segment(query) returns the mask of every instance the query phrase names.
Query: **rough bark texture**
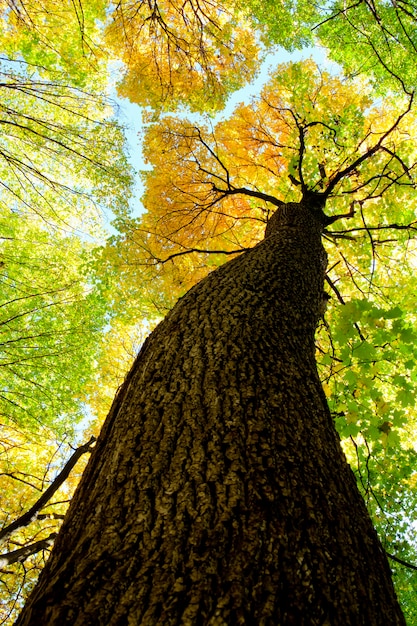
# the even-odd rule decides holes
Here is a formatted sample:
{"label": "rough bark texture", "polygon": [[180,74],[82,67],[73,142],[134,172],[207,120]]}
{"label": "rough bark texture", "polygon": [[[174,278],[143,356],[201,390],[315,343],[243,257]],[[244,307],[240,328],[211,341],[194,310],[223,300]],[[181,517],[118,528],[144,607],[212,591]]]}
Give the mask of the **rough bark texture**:
{"label": "rough bark texture", "polygon": [[314,214],[305,203],[285,205],[270,221],[264,242],[215,271],[183,297],[146,342],[113,405],[49,561],[17,624],[21,626],[122,626],[237,625],[280,626],[393,626],[405,624],[392,586],[388,564],[342,452],[320,384],[315,365],[314,334],[323,291],[325,255],[321,242],[320,210]]}

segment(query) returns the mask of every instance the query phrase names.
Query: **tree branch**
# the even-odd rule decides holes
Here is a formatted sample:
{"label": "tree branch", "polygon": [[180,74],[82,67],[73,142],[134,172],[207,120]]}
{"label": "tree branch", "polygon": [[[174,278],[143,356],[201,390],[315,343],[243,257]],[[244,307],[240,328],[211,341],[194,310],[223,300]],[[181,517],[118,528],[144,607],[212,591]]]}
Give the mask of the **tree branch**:
{"label": "tree branch", "polygon": [[360,0],[349,6],[344,8],[329,16],[314,26],[313,26],[311,30],[313,31],[317,29],[328,22],[333,20],[342,14],[346,15],[347,11],[348,11],[361,5],[362,4],[362,0]]}
{"label": "tree branch", "polygon": [[270,203],[274,205],[279,207],[285,204],[284,202],[275,197],[265,193],[243,187],[239,188],[231,188],[227,190],[223,190],[216,187],[213,182],[213,191],[223,194],[223,197],[230,195],[240,194],[258,198]]}
{"label": "tree branch", "polygon": [[385,132],[382,135],[377,143],[369,149],[346,168],[337,172],[331,179],[327,187],[323,193],[324,198],[328,198],[331,193],[336,186],[344,177],[348,176],[365,161],[373,156],[377,152],[380,150],[385,150],[383,142],[398,126],[404,117],[410,112],[414,98],[414,92],[410,94],[408,106],[397,118],[390,128]]}
{"label": "tree branch", "polygon": [[153,256],[156,264],[161,263],[159,264],[164,264],[173,259],[177,257],[186,255],[194,252],[204,254],[222,254],[229,255],[238,254],[246,251],[251,248],[243,248],[236,250],[229,250],[231,251],[223,250],[211,250],[203,249],[191,248],[169,255],[166,259],[161,259]]}
{"label": "tree branch", "polygon": [[40,551],[48,548],[53,545],[53,543],[58,533],[52,533],[46,538],[38,541],[23,547],[17,550],[4,554],[0,556],[0,568],[3,568],[14,563],[24,561],[27,557]]}
{"label": "tree branch", "polygon": [[342,237],[349,233],[360,231],[367,231],[390,230],[388,229],[397,230],[410,230],[417,231],[417,221],[406,224],[398,224],[394,223],[385,225],[372,226],[362,227],[356,227],[339,231],[329,231],[325,230],[324,233],[330,237]]}
{"label": "tree branch", "polygon": [[10,536],[14,532],[19,529],[28,525],[37,518],[37,514],[45,505],[59,488],[63,484],[82,455],[91,451],[91,446],[97,440],[93,435],[88,442],[78,447],[67,462],[62,470],[48,488],[30,509],[24,514],[8,526],[4,528],[0,531],[0,543],[4,543]]}
{"label": "tree branch", "polygon": [[401,559],[392,554],[385,550],[386,553],[389,558],[398,563],[410,569],[415,570],[417,571],[417,566]]}

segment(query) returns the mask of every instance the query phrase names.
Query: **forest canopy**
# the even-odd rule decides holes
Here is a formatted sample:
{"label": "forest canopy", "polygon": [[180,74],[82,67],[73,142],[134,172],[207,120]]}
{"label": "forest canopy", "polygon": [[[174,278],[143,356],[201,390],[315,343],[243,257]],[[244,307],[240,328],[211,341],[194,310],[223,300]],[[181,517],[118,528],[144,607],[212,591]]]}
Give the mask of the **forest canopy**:
{"label": "forest canopy", "polygon": [[[385,549],[391,555],[397,592],[410,625],[417,621],[416,586],[417,443],[415,402],[417,373],[416,286],[416,166],[417,6],[410,2],[336,2],[317,7],[303,0],[278,4],[272,1],[197,2],[124,0],[117,3],[6,0],[0,3],[0,278],[1,282],[0,431],[0,518],[4,536],[0,592],[0,623],[11,624],[45,561],[82,469],[78,464],[61,485],[54,480],[81,443],[84,460],[115,393],[148,331],[196,282],[230,258],[256,245],[262,239],[265,226],[279,203],[299,200],[305,193],[323,194],[329,219],[326,231],[328,309],[317,333],[317,358],[321,379],[344,448]],[[126,135],[115,101],[115,82],[118,95],[140,105],[143,125],[143,215],[133,215],[129,205],[138,164],[130,165]],[[246,95],[226,120],[220,113],[231,95],[258,76],[264,57],[273,51],[278,59],[280,49],[319,48],[324,64],[311,59],[275,65],[259,94]],[[36,505],[40,495],[55,484],[56,490],[30,520],[6,533],[10,524]]]}

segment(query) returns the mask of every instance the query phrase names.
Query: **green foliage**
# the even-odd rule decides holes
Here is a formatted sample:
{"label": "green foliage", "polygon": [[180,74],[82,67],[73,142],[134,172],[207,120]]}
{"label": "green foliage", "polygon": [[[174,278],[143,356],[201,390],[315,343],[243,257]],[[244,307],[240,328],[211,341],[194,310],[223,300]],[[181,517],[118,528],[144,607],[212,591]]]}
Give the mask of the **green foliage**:
{"label": "green foliage", "polygon": [[109,209],[123,211],[128,199],[128,188],[130,184],[130,174],[124,154],[124,137],[122,131],[111,118],[112,112],[104,97],[87,93],[63,83],[32,79],[27,65],[18,66],[2,63],[0,67],[1,82],[0,87],[0,123],[3,129],[0,141],[0,207],[5,211],[18,211],[23,215],[34,213],[41,216],[46,224],[58,224],[62,228],[69,230],[77,228],[88,232],[95,229],[95,224],[100,221],[100,210]]}
{"label": "green foliage", "polygon": [[85,89],[99,82],[104,87],[103,79],[97,71],[106,59],[102,44],[102,23],[106,20],[107,0],[92,0],[76,3],[66,0],[62,0],[58,3],[50,1],[3,0],[0,4],[0,17],[2,24],[0,31],[0,47],[1,55],[15,62],[25,61],[30,69],[33,80],[37,78],[49,80],[59,77],[70,85]]}
{"label": "green foliage", "polygon": [[[113,214],[125,215],[128,209],[131,175],[126,156],[124,132],[113,120],[113,111],[106,97],[108,78],[98,36],[101,27],[97,20],[104,18],[105,3],[40,3],[0,3],[0,122],[2,130],[0,141],[0,407],[0,526],[4,527],[28,509],[51,482],[67,457],[69,447],[81,436],[79,422],[91,414],[86,404],[87,387],[95,377],[104,329],[108,322],[107,303],[97,287],[100,270],[93,262],[94,250],[105,238],[104,222]],[[1,623],[12,623],[26,593],[35,580],[48,554],[51,541],[23,561],[2,567],[0,577]],[[57,531],[79,476],[75,471],[56,497],[29,526],[18,531],[2,548],[3,553],[44,540]]]}
{"label": "green foliage", "polygon": [[388,90],[412,92],[417,86],[416,58],[417,54],[416,4],[412,1],[391,2],[366,0],[348,3],[337,0],[331,3],[317,4],[307,2],[303,0],[290,0],[286,2],[276,3],[272,1],[249,0],[239,4],[240,8],[253,19],[255,26],[260,28],[268,45],[278,44],[289,50],[317,44],[325,48],[330,58],[338,63],[348,75],[356,76],[360,74],[372,77],[374,89],[385,94]]}
{"label": "green foliage", "polygon": [[316,21],[323,24],[315,30],[320,40],[329,50],[331,58],[338,62],[348,74],[355,74],[359,71],[373,77],[375,88],[381,92],[391,89],[413,91],[417,86],[416,58],[417,54],[416,4],[412,1],[388,2],[381,0],[377,2],[353,2],[348,6],[342,2],[336,2]]}
{"label": "green foliage", "polygon": [[81,259],[86,256],[86,245],[75,235],[67,235],[56,228],[46,228],[35,218],[23,220],[19,212],[0,219],[0,228],[2,235],[0,281],[1,285],[0,338],[2,353],[0,359],[0,411],[3,422],[34,431],[44,426],[53,427],[60,432],[69,434],[83,414],[83,408],[80,402],[83,387],[91,375],[100,331],[105,323],[105,304],[89,284],[89,278]]}
{"label": "green foliage", "polygon": [[[319,370],[333,415],[349,462],[354,470],[372,518],[387,552],[404,561],[416,565],[417,545],[415,539],[417,500],[416,480],[417,454],[417,415],[415,409],[415,387],[417,379],[416,288],[415,267],[417,245],[402,231],[372,230],[373,246],[366,246],[362,229],[334,227],[334,231],[345,232],[345,236],[354,239],[338,240],[337,246],[328,242],[328,251],[333,255],[329,276],[339,295],[343,294],[344,305],[340,301],[336,293],[329,289],[333,297],[318,339],[318,356]],[[409,624],[414,624],[416,607],[412,591],[417,583],[417,572],[391,560],[397,591]],[[406,215],[403,207],[393,202],[390,206],[392,223]]]}
{"label": "green foliage", "polygon": [[289,1],[277,3],[273,0],[249,0],[249,2],[238,0],[237,7],[251,18],[255,28],[260,29],[265,45],[277,44],[290,51],[313,44],[314,38],[312,28],[317,22],[319,11],[318,6],[305,0]]}
{"label": "green foliage", "polygon": [[9,65],[3,72],[4,81],[1,87],[0,119],[4,127],[0,143],[0,251],[2,282],[1,317],[3,355],[1,372],[3,376],[2,394],[4,419],[19,423],[42,424],[64,429],[81,414],[80,396],[82,386],[91,374],[97,339],[96,331],[104,326],[104,302],[93,287],[91,271],[86,269],[88,256],[94,242],[101,241],[103,214],[111,209],[123,215],[129,198],[130,174],[124,154],[124,138],[121,129],[110,119],[111,111],[104,99],[61,84],[40,80],[32,81],[25,64],[18,73]]}

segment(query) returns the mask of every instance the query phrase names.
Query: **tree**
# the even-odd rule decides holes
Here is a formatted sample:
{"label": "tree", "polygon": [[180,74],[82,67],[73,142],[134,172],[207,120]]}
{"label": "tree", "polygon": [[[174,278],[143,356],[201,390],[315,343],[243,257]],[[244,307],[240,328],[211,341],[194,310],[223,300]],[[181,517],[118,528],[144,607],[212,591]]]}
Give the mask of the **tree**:
{"label": "tree", "polygon": [[[95,375],[95,365],[101,351],[102,330],[108,322],[106,302],[96,286],[103,281],[93,252],[105,237],[104,218],[108,220],[110,210],[126,212],[131,179],[124,150],[124,132],[113,118],[114,112],[106,93],[108,87],[105,55],[99,45],[98,19],[105,17],[104,3],[49,3],[31,2],[0,2],[0,123],[2,130],[0,144],[0,493],[0,533],[25,512],[32,509],[42,492],[51,484],[81,435],[81,420],[87,421],[86,386]],[[17,528],[2,544],[0,582],[0,622],[8,623],[41,569],[60,524],[80,473],[75,470],[61,489],[26,526]]]}
{"label": "tree", "polygon": [[123,78],[119,83],[119,90],[122,95],[143,106],[151,106],[153,111],[170,110],[182,104],[192,110],[217,111],[225,105],[228,95],[251,80],[259,66],[260,49],[256,34],[239,10],[222,2],[163,0],[146,2],[133,0],[121,0],[115,8],[106,32],[106,41],[112,51],[124,64]]}
{"label": "tree", "polygon": [[278,5],[272,0],[263,1],[251,0],[243,2],[237,0],[237,5],[263,33],[265,42],[275,42],[289,50],[317,44],[325,47],[327,54],[341,66],[348,75],[356,76],[360,74],[372,78],[374,90],[385,95],[391,89],[411,92],[417,85],[416,65],[417,39],[415,24],[415,2],[407,0],[396,2],[382,2],[378,0],[361,0],[348,3],[337,0],[322,5],[309,3],[304,0],[295,0]]}
{"label": "tree", "polygon": [[[328,313],[332,329],[322,325],[319,344],[320,372],[350,460],[356,467],[370,511],[387,541],[404,551],[411,548],[403,530],[415,510],[412,467],[412,451],[406,444],[407,428],[413,424],[412,385],[415,364],[412,296],[401,302],[385,289],[387,276],[396,289],[405,284],[403,275],[386,264],[388,246],[392,245],[392,257],[412,269],[409,239],[415,224],[408,193],[412,184],[413,156],[402,141],[399,153],[395,144],[391,162],[380,149],[373,157],[374,175],[367,160],[368,182],[383,180],[387,183],[374,190],[389,201],[375,208],[355,191],[357,218],[352,227],[343,225],[341,231],[324,233],[340,248],[328,279],[334,298],[343,304],[344,314]],[[381,93],[394,86],[411,97],[415,80],[413,14],[405,3],[386,5],[362,2],[319,9],[303,2],[282,6],[277,20],[276,4],[245,2],[239,13],[236,3],[226,6],[189,2],[185,4],[162,2],[118,2],[106,42],[127,65],[121,93],[161,110],[182,103],[195,110],[219,107],[229,91],[253,73],[252,53],[257,52],[252,35],[241,15],[248,10],[270,29],[264,41],[279,40],[288,47],[313,41],[311,27],[353,74],[360,66],[375,77]],[[228,193],[221,203],[231,214],[200,211],[182,221],[181,211],[175,210],[183,226],[192,227],[188,241],[184,228],[169,230],[163,215],[150,215],[139,225],[143,233],[125,231],[124,272],[120,294],[125,304],[126,294],[139,293],[141,312],[170,307],[175,298],[210,268],[221,263],[225,253],[233,255],[252,246],[271,211],[258,192],[265,193],[265,178],[245,188],[259,195],[235,211],[237,195]],[[16,91],[30,83],[32,96],[53,67],[59,77],[58,99],[63,92],[76,102],[81,88],[86,96],[97,75],[91,72],[107,55],[98,36],[103,18],[112,12],[101,3],[53,4],[14,2],[3,3],[6,27],[1,36],[7,52],[6,68],[17,67],[24,59],[32,71],[13,87]],[[288,199],[299,200],[302,183],[297,176],[297,164],[291,159],[282,165],[281,180],[286,180],[285,167],[289,167]],[[40,151],[33,162],[10,162],[21,172],[30,172],[30,183],[43,171],[31,165],[43,164]],[[310,162],[320,189],[328,184],[328,168],[321,154],[319,162]],[[395,221],[378,221],[381,214],[391,215],[392,200],[396,192],[404,203],[403,215],[395,214]],[[249,182],[255,170],[266,169],[259,152],[256,168],[245,166]],[[330,199],[334,207],[353,195],[352,190],[345,187],[341,197]],[[358,253],[357,239],[368,238],[371,246]],[[201,137],[216,155],[217,147],[202,130]],[[58,181],[47,174],[38,190]],[[36,120],[30,120],[29,133],[35,138]],[[162,278],[164,294],[154,280],[156,273]],[[236,58],[231,53],[243,46],[243,53]],[[101,289],[109,277],[97,277]],[[383,240],[387,231],[394,233],[390,242]],[[68,84],[77,85],[77,91],[68,92]],[[105,284],[102,292],[111,293],[113,288]],[[116,335],[124,326],[115,321]],[[366,152],[367,147],[357,142],[355,147]],[[102,200],[112,187],[102,188]],[[337,132],[339,122],[334,118],[332,129]],[[305,172],[309,157],[306,151],[303,165]],[[392,509],[401,517],[392,522]],[[192,130],[187,129],[188,139],[194,141]],[[339,43],[342,38],[345,44],[341,56]],[[390,346],[381,359],[382,346]],[[135,305],[129,304],[122,320]],[[103,354],[103,363],[109,363],[109,355]],[[354,442],[348,450],[346,436]],[[37,190],[30,200],[41,198]],[[109,259],[116,251],[106,249]],[[48,126],[47,146],[52,127]],[[202,246],[195,246],[199,235]],[[215,235],[208,243],[205,237]]]}
{"label": "tree", "polygon": [[[355,218],[355,203],[367,234],[375,228],[365,220],[379,218],[377,232],[413,229],[412,223],[392,224],[393,199],[414,187],[412,180],[416,159],[408,137],[413,96],[385,111],[384,119],[362,84],[358,95],[352,83],[340,81],[308,63],[280,68],[256,105],[239,108],[233,119],[212,131],[170,118],[151,128],[149,151],[157,163],[148,177],[150,212],[144,219],[155,221],[141,247],[168,241],[170,262],[183,257],[186,246],[194,251],[205,242],[208,256],[220,241],[237,254],[236,241],[246,246],[248,217],[268,221],[264,239],[204,278],[185,295],[149,337],[117,395],[47,565],[17,624],[182,624],[405,624],[390,579],[388,564],[339,443],[315,363],[315,329],[324,312],[327,256],[322,244],[323,235],[349,252],[354,243],[346,228],[331,230],[336,221]],[[355,317],[352,325],[355,342],[348,342],[349,354],[377,364],[378,347]],[[369,275],[376,271],[369,263],[385,242],[372,237],[371,252],[357,251],[355,261],[363,259]],[[331,266],[327,284],[340,299],[347,275]],[[384,412],[379,435],[390,437],[392,426]],[[372,290],[368,294],[373,314],[380,304]],[[329,351],[330,359],[322,367],[344,362]],[[240,220],[244,225],[233,238],[227,234]],[[350,274],[361,288],[360,265],[358,275]],[[394,416],[400,434],[403,417]],[[157,141],[164,145],[164,154],[154,148]],[[157,266],[166,261],[153,253]]]}
{"label": "tree", "polygon": [[105,20],[108,7],[108,0],[92,0],[87,3],[81,1],[77,3],[64,0],[57,6],[55,2],[35,0],[2,0],[0,4],[0,15],[2,26],[0,37],[0,48],[3,59],[17,64],[26,63],[32,71],[32,79],[41,78],[53,82],[53,77],[66,78],[67,85],[87,89],[98,82],[102,84],[99,71],[106,56],[102,43],[102,24]]}
{"label": "tree", "polygon": [[[300,193],[297,156],[300,150],[300,130],[290,110],[297,112],[306,149],[302,160],[304,180],[318,190],[323,189],[322,173],[332,177],[380,139],[398,117],[398,95],[380,109],[381,102],[372,103],[372,88],[362,81],[353,84],[314,69],[314,63],[277,68],[271,83],[251,106],[239,106],[232,118],[213,129],[174,118],[149,127],[146,137],[147,155],[153,170],[145,173],[147,214],[125,225],[125,233],[109,253],[120,251],[119,267],[123,293],[133,289],[150,303],[155,302],[161,311],[210,270],[223,262],[225,255],[245,250],[262,236],[261,230],[271,210],[271,196],[296,201]],[[353,198],[355,214],[336,229],[331,224],[324,233],[329,259],[327,281],[330,294],[326,323],[320,326],[317,341],[319,370],[343,446],[387,552],[411,564],[416,562],[416,548],[412,533],[416,507],[415,476],[415,421],[413,385],[416,359],[414,322],[415,300],[415,222],[413,177],[415,158],[413,145],[414,113],[408,113],[394,132],[385,137],[376,154],[351,170],[327,199],[327,209],[336,214],[349,214]],[[415,573],[392,561],[398,590],[413,624]],[[212,189],[221,187],[221,176],[227,193],[222,195]],[[169,295],[159,296],[157,286]],[[396,159],[388,151],[395,147]]]}
{"label": "tree", "polygon": [[[3,129],[0,144],[0,279],[2,287],[0,323],[2,354],[0,361],[0,410],[6,425],[23,426],[34,432],[40,425],[68,432],[83,413],[80,403],[83,385],[90,375],[97,350],[94,336],[106,323],[104,301],[93,287],[96,274],[90,260],[94,240],[96,245],[103,240],[102,211],[126,211],[131,179],[125,155],[123,130],[112,119],[112,110],[102,90],[107,76],[96,72],[96,92],[88,92],[92,82],[91,60],[84,53],[88,40],[91,53],[96,20],[100,15],[100,8],[84,13],[82,22],[72,4],[62,4],[56,13],[48,4],[12,2],[1,14],[3,26],[0,43],[3,54],[0,64],[0,123]],[[43,66],[39,62],[39,42],[44,48]],[[78,32],[68,25],[80,22]],[[75,69],[70,61],[79,60]],[[80,369],[70,366],[77,361]],[[116,196],[110,200],[111,190]],[[74,41],[71,48],[70,32]]]}

